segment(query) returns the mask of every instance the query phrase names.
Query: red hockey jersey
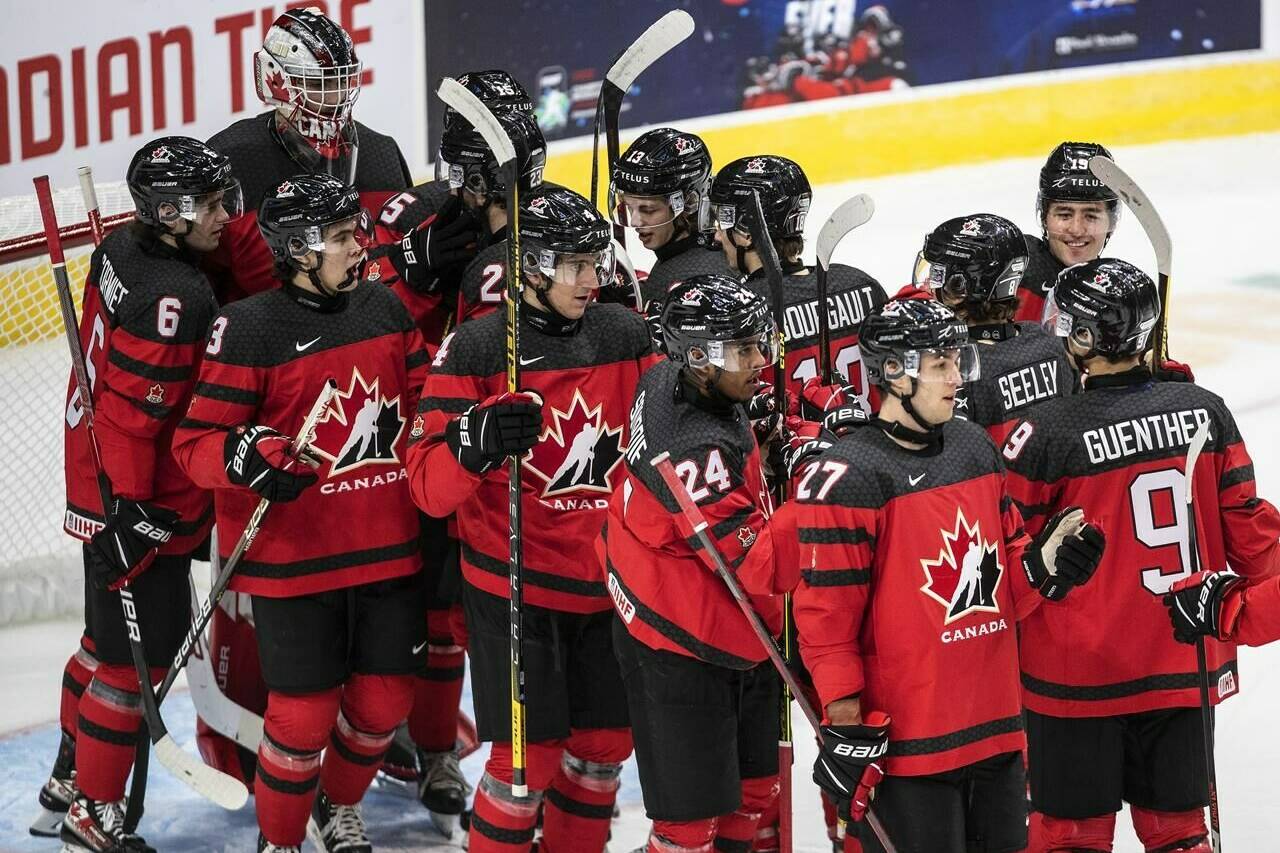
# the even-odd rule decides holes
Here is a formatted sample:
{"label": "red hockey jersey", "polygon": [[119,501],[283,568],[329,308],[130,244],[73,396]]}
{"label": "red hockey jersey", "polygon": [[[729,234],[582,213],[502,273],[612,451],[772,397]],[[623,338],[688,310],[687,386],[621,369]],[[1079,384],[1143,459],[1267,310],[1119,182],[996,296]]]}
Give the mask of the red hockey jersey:
{"label": "red hockey jersey", "polygon": [[[562,328],[547,323],[548,315],[529,306],[523,307],[520,352],[522,389],[535,392],[543,399],[543,433],[538,444],[523,461],[523,519],[524,599],[527,604],[569,612],[597,612],[609,608],[603,573],[593,547],[618,476],[627,434],[627,407],[639,378],[654,361],[646,325],[639,316],[621,306],[592,303],[579,323]],[[430,368],[415,424],[407,463],[414,502],[431,516],[444,517],[456,511],[462,571],[467,582],[493,595],[508,595],[508,473],[505,465],[480,476],[461,467],[443,437],[446,424],[474,404],[506,390],[504,314],[494,313],[462,325],[446,339]]]}
{"label": "red hockey jersey", "polygon": [[1234,620],[1224,626],[1224,632],[1231,640],[1241,645],[1257,646],[1280,640],[1280,576],[1274,576],[1261,582],[1234,589],[1228,592],[1227,600],[1235,615]]}
{"label": "red hockey jersey", "polygon": [[1058,274],[1065,268],[1064,264],[1053,255],[1047,243],[1043,239],[1028,235],[1023,235],[1029,254],[1028,266],[1017,290],[1019,305],[1014,320],[1040,324],[1042,317],[1046,298],[1050,289],[1054,286]]}
{"label": "red hockey jersey", "polygon": [[[162,554],[187,554],[202,542],[212,524],[212,495],[195,485],[177,465],[170,452],[174,432],[190,400],[209,324],[217,310],[211,286],[192,259],[132,226],[113,231],[93,253],[85,286],[79,333],[91,387],[96,435],[113,496],[156,503],[178,512],[180,519],[173,537],[159,549]],[[64,528],[73,537],[86,541],[104,525],[103,507],[87,437],[74,371],[69,379],[64,418],[66,501]]]}
{"label": "red hockey jersey", "polygon": [[[205,258],[205,267],[223,304],[278,286],[270,250],[259,233],[256,214],[259,204],[278,185],[292,175],[307,171],[294,160],[275,136],[274,124],[276,112],[272,110],[234,123],[209,139],[208,145],[231,160],[233,172],[241,184],[246,214],[227,225],[217,249]],[[355,122],[358,144],[358,157],[353,184],[360,193],[362,206],[371,212],[378,212],[391,195],[409,186],[412,181],[400,150],[393,139]]]}
{"label": "red hockey jersey", "polygon": [[[679,365],[665,361],[646,373],[637,390],[630,417],[632,431],[626,457],[626,474],[611,500],[607,523],[600,536],[599,547],[615,608],[631,635],[651,648],[674,652],[728,668],[745,670],[766,659],[766,652],[700,544],[650,460],[666,450],[677,473],[710,525],[709,534],[751,597],[755,608],[776,634],[781,628],[780,596],[796,584],[794,539],[770,521],[771,507],[756,441],[742,406],[712,408],[700,399],[698,392],[681,383]],[[777,569],[790,566],[790,575]]]}
{"label": "red hockey jersey", "polygon": [[196,393],[175,437],[174,451],[179,463],[201,487],[214,489],[220,552],[229,557],[260,497],[250,488],[230,484],[225,468],[225,443],[228,431],[243,423],[269,426],[286,435],[296,435],[327,378],[337,381],[338,396],[318,423],[311,449],[325,460],[318,472],[321,480],[292,502],[273,505],[262,529],[232,578],[232,590],[272,597],[297,596],[412,574],[420,568],[419,518],[410,498],[404,461],[410,421],[426,371],[427,357],[421,337],[401,303],[386,287],[365,282],[319,311],[314,296],[290,285],[226,306],[213,323]]}
{"label": "red hockey jersey", "polygon": [[793,599],[799,645],[824,707],[839,699],[860,695],[862,710],[887,712],[892,720],[886,772],[892,775],[923,775],[943,772],[1024,747],[1015,622],[1040,605],[1043,598],[1029,587],[1021,561],[1029,540],[1005,487],[1005,473],[996,449],[981,428],[960,419],[946,424],[939,450],[914,452],[901,447],[873,424],[854,430],[805,467],[797,483],[794,505],[802,579]]}
{"label": "red hockey jersey", "polygon": [[[1186,449],[1199,424],[1209,423],[1210,437],[1194,473],[1194,507],[1203,568],[1232,568],[1251,579],[1273,574],[1280,565],[1280,516],[1272,505],[1256,497],[1252,463],[1230,412],[1219,397],[1193,383],[1153,383],[1144,367],[1125,374],[1088,379],[1083,394],[1045,402],[1011,432],[1002,452],[1010,471],[1010,490],[1034,534],[1060,507],[1079,504],[1107,536],[1106,551],[1093,579],[1062,602],[1044,606],[1023,624],[1020,638],[1025,706],[1038,713],[1062,717],[1108,716],[1200,704],[1195,649],[1174,640],[1161,598],[1177,580],[1189,576],[1188,523],[1184,499]],[[1239,690],[1234,645],[1208,640],[1207,647],[1214,703]]]}

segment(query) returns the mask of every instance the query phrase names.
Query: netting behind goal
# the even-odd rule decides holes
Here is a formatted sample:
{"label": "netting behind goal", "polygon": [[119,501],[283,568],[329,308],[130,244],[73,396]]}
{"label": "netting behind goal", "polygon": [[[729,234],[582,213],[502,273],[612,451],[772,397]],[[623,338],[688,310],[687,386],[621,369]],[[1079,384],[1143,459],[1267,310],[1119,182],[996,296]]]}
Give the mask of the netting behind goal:
{"label": "netting behind goal", "polygon": [[[0,343],[0,399],[4,401],[5,423],[0,432],[0,456],[5,470],[0,482],[0,626],[76,612],[82,607],[83,585],[78,543],[61,531],[64,504],[63,419],[70,364],[35,194],[0,199]],[[54,191],[56,213],[67,251],[67,266],[78,311],[92,243],[87,232],[85,207],[78,186]],[[124,183],[98,186],[98,200],[104,219],[133,209]]]}

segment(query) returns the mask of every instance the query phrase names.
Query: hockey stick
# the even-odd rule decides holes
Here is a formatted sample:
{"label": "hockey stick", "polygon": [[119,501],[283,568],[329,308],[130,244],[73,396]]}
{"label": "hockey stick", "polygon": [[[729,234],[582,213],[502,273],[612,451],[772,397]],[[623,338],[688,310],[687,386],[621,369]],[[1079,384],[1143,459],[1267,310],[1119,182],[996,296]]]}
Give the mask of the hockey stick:
{"label": "hockey stick", "polygon": [[1172,249],[1171,237],[1158,212],[1148,197],[1133,179],[1109,158],[1102,156],[1093,156],[1089,161],[1089,168],[1096,177],[1123,199],[1126,205],[1138,220],[1155,252],[1158,272],[1158,292],[1160,300],[1160,313],[1152,339],[1153,369],[1158,368],[1168,357],[1168,326]]}
{"label": "hockey stick", "polygon": [[[619,155],[619,120],[623,99],[641,73],[656,61],[691,35],[695,27],[693,18],[684,10],[672,10],[650,25],[618,58],[607,71],[598,97],[593,136],[591,187],[590,202],[596,207],[598,186],[598,151],[602,118],[606,135],[608,179],[612,180],[612,173]],[[614,237],[625,246],[625,227],[614,225]]]}
{"label": "hockey stick", "polygon": [[[1205,640],[1203,636],[1197,636],[1196,646],[1201,718],[1209,794],[1210,838],[1213,853],[1221,853],[1220,820],[1213,739],[1213,725],[1210,698],[1210,689]],[[1193,576],[1200,571],[1197,528],[1193,498],[1195,465],[1208,437],[1209,426],[1207,421],[1199,426],[1189,445],[1185,465],[1185,499],[1188,521],[1188,551],[1191,572]]]}
{"label": "hockey stick", "polygon": [[[227,809],[238,809],[247,801],[248,791],[241,782],[206,765],[197,757],[182,750],[169,734],[160,716],[145,657],[135,603],[127,584],[118,591],[128,635],[131,655],[138,680],[145,724],[159,760],[175,776],[202,796]],[[79,326],[62,249],[48,176],[38,176],[34,181],[59,300],[59,305],[76,380],[76,384],[92,460],[103,504],[104,517],[110,511],[112,504],[109,482],[102,464],[100,451],[94,430],[94,410],[85,358],[78,338]]]}
{"label": "hockey stick", "polygon": [[86,165],[78,168],[77,172],[86,209],[88,221],[95,246],[100,245],[105,237],[105,231],[101,219],[96,193],[96,189],[93,182],[91,167]]}
{"label": "hockey stick", "polygon": [[[686,520],[690,525],[699,543],[715,564],[717,574],[725,584],[763,647],[772,664],[793,695],[814,730],[816,737],[821,740],[821,719],[815,710],[804,697],[799,684],[764,622],[752,607],[749,599],[708,533],[708,522],[690,496],[676,473],[668,452],[664,451],[652,459],[650,464],[657,470]],[[868,806],[865,818],[886,853],[898,853],[879,821]]]}
{"label": "hockey stick", "polygon": [[819,375],[823,384],[830,385],[837,381],[831,363],[828,293],[828,278],[831,259],[837,246],[848,233],[863,225],[873,217],[875,208],[872,198],[865,194],[859,194],[842,203],[824,224],[819,233],[816,246],[817,262],[818,338],[818,359]]}
{"label": "hockey stick", "polygon": [[[519,341],[521,308],[523,297],[522,261],[519,237],[519,206],[518,166],[514,148],[508,136],[492,113],[471,92],[451,78],[444,78],[439,86],[438,95],[448,106],[452,107],[481,134],[504,174],[508,189],[508,240],[506,292],[506,368],[508,393],[518,393],[520,386]],[[523,598],[521,458],[513,455],[509,460],[508,518],[509,524],[508,562],[509,588],[512,791],[516,797],[528,797],[525,710],[525,676],[523,654]]]}

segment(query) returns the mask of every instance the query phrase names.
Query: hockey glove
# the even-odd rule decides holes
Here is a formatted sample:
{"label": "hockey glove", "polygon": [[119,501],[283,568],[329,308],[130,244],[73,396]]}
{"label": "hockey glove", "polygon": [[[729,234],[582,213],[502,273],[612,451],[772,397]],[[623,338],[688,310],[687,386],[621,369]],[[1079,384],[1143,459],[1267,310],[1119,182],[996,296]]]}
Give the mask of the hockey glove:
{"label": "hockey glove", "polygon": [[295,500],[303,491],[319,479],[316,474],[301,467],[299,462],[313,468],[318,467],[320,461],[305,452],[295,459],[289,452],[292,439],[267,426],[241,425],[229,433],[224,444],[224,455],[226,471],[232,484],[246,486],[271,502],[287,502]]}
{"label": "hockey glove", "polygon": [[151,504],[118,498],[114,500],[106,526],[91,538],[88,548],[91,554],[90,565],[92,581],[97,589],[118,590],[148,568],[155,558],[159,547],[170,540],[179,517],[175,511]]}
{"label": "hockey glove", "polygon": [[831,440],[838,439],[857,427],[864,426],[870,423],[870,417],[858,402],[840,407],[827,412],[822,421],[823,434]]}
{"label": "hockey glove", "polygon": [[1195,383],[1194,374],[1190,366],[1184,363],[1166,359],[1153,371],[1154,378],[1160,381],[1171,382],[1184,382]]}
{"label": "hockey glove", "polygon": [[481,233],[481,223],[456,195],[451,195],[438,212],[389,248],[388,256],[399,275],[415,292],[428,294],[443,290],[456,289],[467,265],[478,253]]}
{"label": "hockey glove", "polygon": [[832,410],[852,405],[857,407],[858,401],[856,391],[853,386],[836,384],[828,385],[822,384],[820,377],[811,377],[804,384],[800,393],[800,415],[806,420],[819,422]]}
{"label": "hockey glove", "polygon": [[475,474],[483,474],[499,465],[509,456],[521,455],[537,444],[542,428],[542,401],[537,395],[526,392],[513,394],[504,392],[472,406],[445,427],[445,440],[461,466]]}
{"label": "hockey glove", "polygon": [[651,339],[652,338],[654,351],[659,354],[666,355],[666,342],[661,323],[661,317],[664,305],[663,300],[655,298],[648,301],[645,305],[642,314],[648,326]]}
{"label": "hockey glove", "polygon": [[1242,585],[1244,579],[1228,571],[1202,572],[1177,582],[1163,598],[1173,625],[1174,636],[1177,641],[1189,644],[1204,636],[1220,639],[1232,628],[1240,608],[1240,595],[1229,595],[1233,589]]}
{"label": "hockey glove", "polygon": [[784,453],[784,463],[787,476],[789,480],[795,478],[801,471],[804,465],[815,458],[831,446],[831,442],[824,437],[806,437],[800,434],[793,434]]}
{"label": "hockey glove", "polygon": [[1105,548],[1105,536],[1098,528],[1084,521],[1083,510],[1078,507],[1067,507],[1054,515],[1026,549],[1023,556],[1023,567],[1030,585],[1048,600],[1059,601],[1067,595],[1071,588],[1086,583],[1099,565]]}
{"label": "hockey glove", "polygon": [[858,822],[865,816],[874,788],[884,776],[881,764],[888,750],[888,727],[891,719],[881,712],[871,712],[860,725],[822,725],[820,734],[821,738],[820,750],[813,769],[813,782],[835,800],[839,817],[848,822]]}

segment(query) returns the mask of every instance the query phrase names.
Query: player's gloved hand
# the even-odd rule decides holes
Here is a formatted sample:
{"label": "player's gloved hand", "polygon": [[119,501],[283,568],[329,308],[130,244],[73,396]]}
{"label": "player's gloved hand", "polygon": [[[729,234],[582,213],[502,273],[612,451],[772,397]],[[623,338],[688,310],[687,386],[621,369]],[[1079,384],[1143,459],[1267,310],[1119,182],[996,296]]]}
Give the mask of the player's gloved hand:
{"label": "player's gloved hand", "polygon": [[1224,571],[1211,572],[1203,571],[1188,578],[1178,581],[1162,599],[1168,609],[1176,641],[1192,644],[1199,638],[1205,636],[1221,639],[1233,626],[1241,606],[1240,595],[1231,593],[1233,589],[1242,588],[1244,579],[1232,573]]}
{"label": "player's gloved hand", "polygon": [[1024,552],[1023,567],[1030,585],[1048,600],[1059,601],[1074,587],[1086,583],[1093,574],[1101,560],[1105,547],[1105,537],[1101,530],[1084,520],[1083,510],[1078,507],[1067,507],[1053,516]]}
{"label": "player's gloved hand", "polygon": [[798,475],[805,464],[831,446],[831,442],[828,436],[822,434],[822,425],[792,417],[788,419],[788,426],[791,432],[783,457],[787,479],[792,479]]}
{"label": "player's gloved hand", "polygon": [[645,305],[642,313],[649,329],[649,333],[653,341],[654,352],[666,355],[666,343],[661,324],[661,316],[664,305],[663,300],[656,298],[649,300]]}
{"label": "player's gloved hand", "polygon": [[615,262],[612,280],[607,281],[597,290],[596,301],[606,304],[622,304],[639,313],[642,309],[638,301],[640,290],[639,283],[641,279],[623,246],[615,239],[613,243]]}
{"label": "player's gloved hand", "polygon": [[537,444],[542,428],[542,401],[536,394],[521,392],[514,394],[505,392],[490,397],[472,406],[445,427],[445,439],[460,465],[473,473],[483,474],[502,463],[509,456],[523,454]]}
{"label": "player's gloved hand", "polygon": [[824,436],[832,441],[845,435],[854,429],[869,424],[872,419],[857,401],[849,405],[845,405],[827,412],[822,421],[822,427]]}
{"label": "player's gloved hand", "polygon": [[1195,379],[1193,371],[1189,365],[1166,358],[1153,372],[1153,377],[1160,381],[1185,382],[1195,383]]}
{"label": "player's gloved hand", "polygon": [[389,247],[388,256],[400,277],[416,292],[429,293],[456,288],[467,265],[478,253],[482,227],[479,220],[458,196],[451,194],[436,214]]}
{"label": "player's gloved hand", "polygon": [[180,516],[175,511],[156,505],[117,497],[113,502],[105,527],[92,537],[89,544],[91,579],[97,589],[118,590],[149,567],[156,557],[158,548],[170,540]]}
{"label": "player's gloved hand", "polygon": [[803,384],[800,394],[800,415],[806,420],[820,422],[828,412],[841,407],[859,404],[856,389],[850,385],[833,384],[829,385],[822,384],[820,377],[812,377]]}
{"label": "player's gloved hand", "polygon": [[229,480],[234,484],[246,486],[272,502],[288,502],[294,500],[307,488],[318,480],[318,476],[310,470],[319,466],[320,460],[305,451],[295,458],[290,452],[292,439],[269,427],[245,424],[229,432],[224,444],[225,465]]}
{"label": "player's gloved hand", "polygon": [[780,435],[785,413],[779,411],[778,401],[772,385],[763,385],[751,399],[744,404],[744,409],[751,423],[758,445],[763,448]]}
{"label": "player's gloved hand", "polygon": [[861,725],[838,725],[826,724],[821,727],[821,746],[813,771],[813,781],[836,801],[838,816],[848,822],[858,822],[863,818],[869,806],[874,788],[883,777],[882,761],[888,750],[888,729],[891,718],[880,712],[870,712]]}

